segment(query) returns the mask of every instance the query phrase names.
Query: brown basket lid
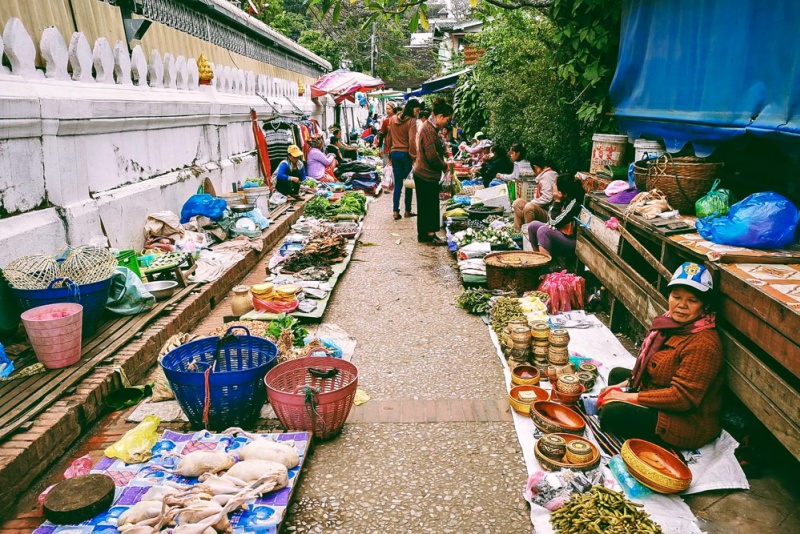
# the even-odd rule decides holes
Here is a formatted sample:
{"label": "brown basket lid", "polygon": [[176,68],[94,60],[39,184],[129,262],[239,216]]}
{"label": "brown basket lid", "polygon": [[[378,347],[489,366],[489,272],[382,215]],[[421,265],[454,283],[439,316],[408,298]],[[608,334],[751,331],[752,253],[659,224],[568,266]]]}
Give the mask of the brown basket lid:
{"label": "brown basket lid", "polygon": [[503,251],[487,255],[484,259],[486,266],[505,268],[529,268],[540,267],[548,264],[552,258],[548,255],[542,253],[530,251]]}

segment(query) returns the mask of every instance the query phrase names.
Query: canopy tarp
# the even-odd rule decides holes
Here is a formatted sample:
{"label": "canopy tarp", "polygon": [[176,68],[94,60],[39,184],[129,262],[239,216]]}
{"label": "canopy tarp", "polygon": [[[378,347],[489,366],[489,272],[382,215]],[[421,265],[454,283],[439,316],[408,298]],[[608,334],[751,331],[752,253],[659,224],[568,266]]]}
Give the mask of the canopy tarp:
{"label": "canopy tarp", "polygon": [[766,3],[760,0],[623,0],[620,54],[610,93],[621,128],[633,139],[644,137],[663,140],[668,150],[677,151],[691,141],[697,156],[707,156],[719,145],[728,140],[749,135],[772,138],[786,153],[800,157],[800,31],[800,3],[796,0],[776,0]]}
{"label": "canopy tarp", "polygon": [[457,83],[461,75],[465,74],[471,70],[471,67],[457,72],[428,80],[423,83],[421,88],[407,93],[406,98],[426,95],[442,91],[454,87]]}
{"label": "canopy tarp", "polygon": [[318,97],[329,94],[333,97],[336,103],[340,103],[346,99],[354,102],[355,92],[366,92],[384,87],[384,82],[378,78],[373,77],[362,73],[350,71],[346,69],[340,69],[324,75],[311,85],[311,97]]}

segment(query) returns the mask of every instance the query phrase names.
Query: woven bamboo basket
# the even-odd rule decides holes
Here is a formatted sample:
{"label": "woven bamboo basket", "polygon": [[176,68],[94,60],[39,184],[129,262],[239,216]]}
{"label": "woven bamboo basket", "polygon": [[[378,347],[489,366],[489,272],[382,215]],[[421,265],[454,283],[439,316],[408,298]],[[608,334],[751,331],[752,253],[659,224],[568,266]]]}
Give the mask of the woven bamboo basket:
{"label": "woven bamboo basket", "polygon": [[489,254],[485,258],[487,278],[487,285],[489,289],[512,289],[518,291],[535,290],[539,284],[539,278],[550,262],[552,258],[548,255],[537,252],[519,251],[508,251]]}
{"label": "woven bamboo basket", "polygon": [[704,159],[692,157],[672,157],[668,152],[655,160],[648,160],[647,190],[659,189],[664,192],[671,206],[683,213],[693,214],[695,202],[710,190],[714,182],[720,176],[724,164],[705,161]]}

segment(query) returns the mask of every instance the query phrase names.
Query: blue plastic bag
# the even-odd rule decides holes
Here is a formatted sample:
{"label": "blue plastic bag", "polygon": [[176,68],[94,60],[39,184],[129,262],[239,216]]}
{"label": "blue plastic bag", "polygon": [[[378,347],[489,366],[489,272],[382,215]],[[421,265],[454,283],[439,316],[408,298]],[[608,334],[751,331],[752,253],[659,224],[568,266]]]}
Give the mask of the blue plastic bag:
{"label": "blue plastic bag", "polygon": [[2,344],[0,344],[0,378],[5,378],[12,374],[14,370],[14,365],[12,361],[7,357],[6,353]]}
{"label": "blue plastic bag", "polygon": [[702,237],[717,244],[764,249],[785,247],[795,242],[795,234],[800,218],[800,211],[790,200],[775,192],[765,192],[751,195],[731,207],[727,217],[708,217],[697,220],[696,229]]}
{"label": "blue plastic bag", "polygon": [[193,217],[199,215],[203,215],[214,221],[220,220],[227,206],[226,201],[220,198],[212,196],[208,194],[197,194],[190,197],[183,206],[181,212],[181,224],[185,224]]}

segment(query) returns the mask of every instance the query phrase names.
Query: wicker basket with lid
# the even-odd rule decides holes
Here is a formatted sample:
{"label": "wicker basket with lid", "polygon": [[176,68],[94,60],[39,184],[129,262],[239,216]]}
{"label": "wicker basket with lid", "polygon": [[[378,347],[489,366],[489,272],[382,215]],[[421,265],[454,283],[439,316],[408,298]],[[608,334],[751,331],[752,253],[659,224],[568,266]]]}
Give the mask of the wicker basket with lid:
{"label": "wicker basket with lid", "polygon": [[513,289],[517,291],[535,290],[538,286],[540,276],[552,259],[549,255],[528,251],[503,251],[487,255],[484,260],[486,265],[487,283],[489,289]]}

